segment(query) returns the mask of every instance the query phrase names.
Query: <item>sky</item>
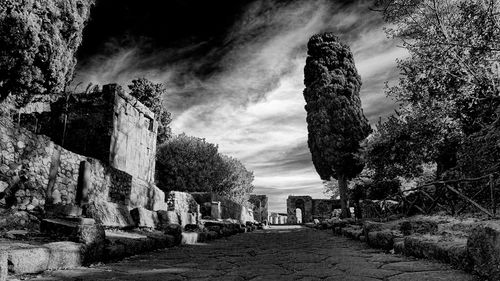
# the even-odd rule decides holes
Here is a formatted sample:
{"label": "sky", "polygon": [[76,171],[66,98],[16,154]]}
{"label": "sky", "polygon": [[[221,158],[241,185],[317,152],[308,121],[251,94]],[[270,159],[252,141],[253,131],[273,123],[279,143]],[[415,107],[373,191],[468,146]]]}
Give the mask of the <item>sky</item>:
{"label": "sky", "polygon": [[384,24],[380,14],[369,9],[373,1],[323,0],[284,1],[274,0],[175,0],[170,1],[98,0],[84,34],[83,44],[79,52],[74,88],[84,89],[89,83],[97,84],[118,83],[126,86],[132,79],[143,77],[165,84],[167,89],[166,108],[173,113],[172,129],[175,134],[183,133],[203,138],[210,142],[218,144],[220,152],[240,159],[246,167],[254,172],[255,194],[266,194],[269,198],[269,211],[286,212],[286,198],[290,195],[309,195],[315,198],[326,198],[322,181],[314,169],[307,143],[307,129],[303,94],[303,73],[307,52],[306,43],[312,35],[324,32],[334,32],[350,46],[363,83],[360,95],[364,112],[372,125],[385,116],[393,112],[394,102],[385,96],[384,89],[386,80],[393,84],[398,76],[395,59],[406,56],[406,52],[384,33]]}

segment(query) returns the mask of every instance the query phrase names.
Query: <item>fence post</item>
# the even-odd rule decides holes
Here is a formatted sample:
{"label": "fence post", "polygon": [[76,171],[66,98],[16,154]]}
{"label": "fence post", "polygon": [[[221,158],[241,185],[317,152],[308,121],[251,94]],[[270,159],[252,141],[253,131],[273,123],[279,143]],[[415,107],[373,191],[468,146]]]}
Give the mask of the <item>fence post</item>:
{"label": "fence post", "polygon": [[495,191],[494,178],[493,174],[490,174],[489,178],[490,192],[492,208],[492,212],[494,217],[496,217],[496,204]]}

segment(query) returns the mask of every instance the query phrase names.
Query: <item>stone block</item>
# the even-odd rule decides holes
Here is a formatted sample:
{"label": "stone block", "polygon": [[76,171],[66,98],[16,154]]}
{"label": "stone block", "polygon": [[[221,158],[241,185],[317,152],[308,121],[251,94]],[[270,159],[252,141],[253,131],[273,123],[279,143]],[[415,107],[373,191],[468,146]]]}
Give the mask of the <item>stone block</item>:
{"label": "stone block", "polygon": [[367,221],[363,222],[363,232],[364,236],[368,239],[366,240],[369,241],[369,233],[372,232],[376,231],[380,231],[384,229],[384,224],[370,221]]}
{"label": "stone block", "polygon": [[47,269],[52,270],[59,269],[72,268],[81,266],[83,262],[82,253],[85,247],[81,244],[72,242],[54,242],[43,245],[50,250],[50,256],[48,262]]}
{"label": "stone block", "polygon": [[142,207],[138,207],[130,211],[130,213],[134,221],[136,226],[141,227],[153,228],[154,230],[159,223],[157,215],[157,213],[153,211],[148,210]]}
{"label": "stone block", "polygon": [[222,213],[221,208],[221,202],[217,201],[213,201],[215,202],[211,202],[211,218],[216,219],[220,219],[222,218],[221,213]]}
{"label": "stone block", "polygon": [[500,280],[500,221],[490,221],[477,224],[472,230],[467,242],[467,247],[468,255],[471,261],[474,272],[483,277],[488,278],[491,280]]}
{"label": "stone block", "polygon": [[379,231],[374,231],[368,232],[367,241],[369,245],[376,248],[380,248],[385,250],[389,250],[393,249],[394,243],[394,239],[402,237],[402,234],[397,231],[387,230],[383,230]]}
{"label": "stone block", "polygon": [[195,232],[182,232],[182,237],[181,244],[185,245],[189,245],[196,244],[198,241],[199,237],[199,233]]}
{"label": "stone block", "polygon": [[121,228],[132,227],[136,225],[130,214],[128,208],[124,205],[108,202],[97,201],[99,202],[91,202],[87,208],[86,213],[89,216],[95,219],[99,223],[106,227],[117,227]]}
{"label": "stone block", "polygon": [[402,251],[405,255],[414,256],[420,258],[435,259],[447,263],[449,263],[459,268],[468,270],[470,266],[467,254],[467,249],[466,240],[456,238],[452,240],[446,238],[442,236],[432,235],[413,235],[404,237],[404,246]]}
{"label": "stone block", "polygon": [[10,266],[9,270],[16,274],[38,273],[47,270],[50,257],[50,250],[44,247],[28,246],[23,247],[18,247],[9,250],[8,259]]}
{"label": "stone block", "polygon": [[95,223],[91,223],[91,221],[82,221],[85,223],[81,223],[77,220],[51,219],[46,219],[41,221],[40,227],[40,231],[53,237],[61,238],[65,238],[73,242],[82,243],[86,245],[98,245],[104,243],[105,235],[104,228],[100,225]]}
{"label": "stone block", "polygon": [[5,281],[7,280],[8,272],[8,253],[4,251],[0,251],[0,281]]}
{"label": "stone block", "polygon": [[342,229],[342,235],[350,238],[355,240],[359,240],[359,237],[362,236],[363,232],[362,228],[358,227],[347,227]]}
{"label": "stone block", "polygon": [[422,234],[435,234],[438,230],[438,226],[437,222],[429,220],[408,220],[410,221],[405,221],[401,223],[400,227],[400,231],[406,236],[411,235],[415,233]]}
{"label": "stone block", "polygon": [[176,212],[172,211],[159,210],[161,211],[157,211],[157,214],[159,226],[160,228],[164,226],[166,226],[170,224],[180,224],[179,219]]}

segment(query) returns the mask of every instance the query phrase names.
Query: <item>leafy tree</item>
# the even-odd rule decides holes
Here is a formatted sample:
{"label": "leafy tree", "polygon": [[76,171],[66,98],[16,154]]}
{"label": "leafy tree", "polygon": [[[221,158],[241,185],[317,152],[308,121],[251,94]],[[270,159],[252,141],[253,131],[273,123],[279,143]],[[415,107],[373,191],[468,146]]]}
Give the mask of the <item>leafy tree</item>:
{"label": "leafy tree", "polygon": [[94,0],[40,0],[34,1],[2,0],[0,4],[0,102],[4,101],[8,96],[14,96],[13,102],[15,106],[20,107],[31,101],[34,95],[46,95],[62,93],[71,80],[76,63],[75,54],[82,40],[82,32],[90,13]]}
{"label": "leafy tree", "polygon": [[170,126],[171,120],[171,114],[166,110],[162,101],[166,93],[166,89],[163,84],[159,83],[157,84],[145,78],[139,78],[132,81],[132,83],[128,86],[131,91],[131,95],[138,99],[143,104],[149,108],[154,113],[159,125],[157,135],[157,143],[161,144],[171,138],[171,130]]}
{"label": "leafy tree", "polygon": [[249,198],[249,195],[253,192],[254,188],[252,183],[254,179],[253,172],[247,170],[245,166],[237,159],[229,156],[224,155],[220,155],[222,162],[222,170],[221,181],[216,190],[218,193],[240,204],[245,205]]}
{"label": "leafy tree", "polygon": [[347,45],[343,43],[332,33],[327,33],[312,36],[308,43],[308,55],[304,72],[305,76],[304,82],[306,87],[303,93],[306,103],[308,130],[308,144],[312,155],[313,163],[322,180],[338,179],[343,217],[350,217],[350,212],[347,203],[348,180],[353,178],[363,170],[363,162],[358,153],[360,149],[360,142],[367,137],[371,130],[366,118],[363,114],[359,94],[361,83],[361,79],[356,70],[352,54]]}
{"label": "leafy tree", "polygon": [[253,173],[248,171],[240,161],[234,158],[220,154],[216,145],[207,142],[203,139],[181,134],[170,139],[159,147],[157,154],[157,178],[158,186],[165,191],[173,190],[191,192],[212,192],[233,200],[241,204],[245,203],[253,189],[252,183],[254,178]]}
{"label": "leafy tree", "polygon": [[377,4],[391,28],[387,30],[388,34],[400,40],[409,53],[408,57],[398,61],[398,67],[401,72],[399,84],[389,87],[387,93],[402,105],[402,116],[391,116],[386,123],[378,126],[379,132],[372,143],[369,158],[369,164],[385,177],[404,176],[415,176],[419,174],[418,167],[427,162],[437,162],[437,176],[443,176],[460,161],[459,157],[476,158],[480,155],[464,147],[464,140],[487,130],[495,119],[495,111],[499,105],[499,87],[500,79],[498,65],[500,50],[500,5],[496,0],[380,0]]}
{"label": "leafy tree", "polygon": [[390,116],[384,123],[378,122],[376,132],[369,138],[366,153],[367,165],[375,171],[373,180],[392,180],[399,176],[406,178],[414,178],[423,175],[423,163],[438,163],[437,169],[439,174],[456,165],[456,157],[455,153],[463,136],[459,127],[459,123],[448,117],[440,115],[438,111],[434,111],[408,106],[399,111],[397,115]]}

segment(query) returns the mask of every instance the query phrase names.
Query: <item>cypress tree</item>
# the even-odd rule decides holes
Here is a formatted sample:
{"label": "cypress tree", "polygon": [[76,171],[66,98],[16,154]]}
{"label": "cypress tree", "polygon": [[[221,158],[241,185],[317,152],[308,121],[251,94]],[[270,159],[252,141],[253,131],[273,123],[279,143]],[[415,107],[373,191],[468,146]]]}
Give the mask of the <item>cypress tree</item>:
{"label": "cypress tree", "polygon": [[348,181],[355,177],[362,171],[364,164],[358,153],[360,149],[360,142],[370,134],[371,129],[366,118],[363,113],[359,96],[361,84],[361,79],[357,72],[352,54],[348,46],[340,41],[338,37],[331,33],[313,35],[308,42],[308,55],[304,72],[305,76],[304,83],[306,87],[303,93],[306,103],[308,130],[308,143],[315,169],[323,180],[330,180],[334,178],[338,180],[342,211],[342,217],[350,217],[350,213],[347,200],[348,194]]}

